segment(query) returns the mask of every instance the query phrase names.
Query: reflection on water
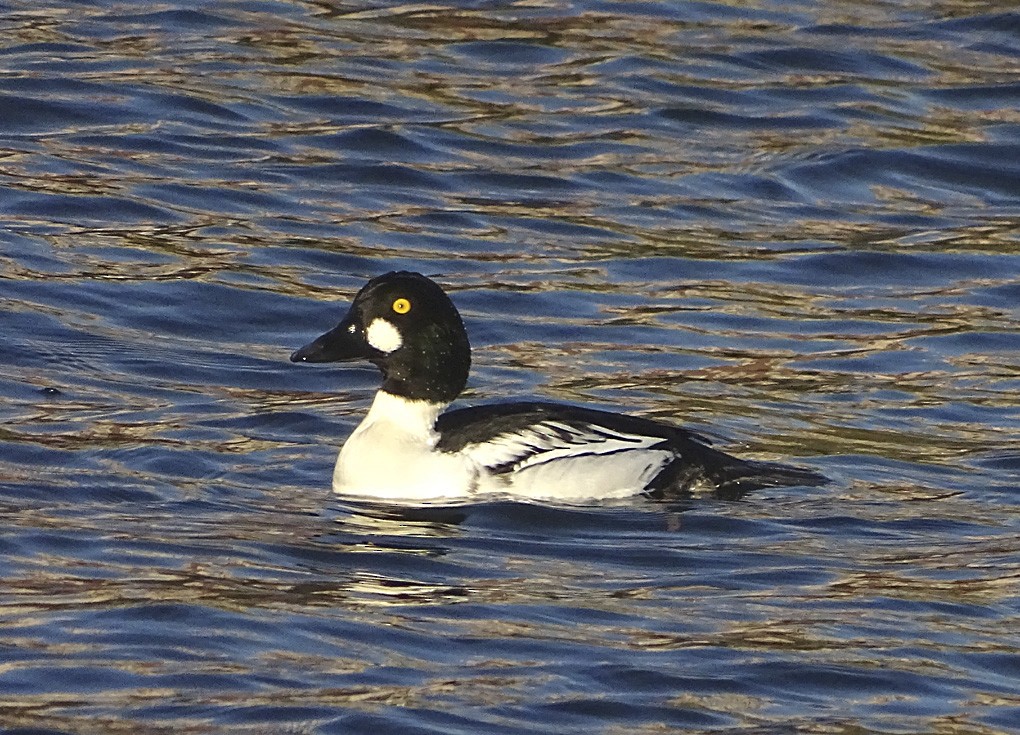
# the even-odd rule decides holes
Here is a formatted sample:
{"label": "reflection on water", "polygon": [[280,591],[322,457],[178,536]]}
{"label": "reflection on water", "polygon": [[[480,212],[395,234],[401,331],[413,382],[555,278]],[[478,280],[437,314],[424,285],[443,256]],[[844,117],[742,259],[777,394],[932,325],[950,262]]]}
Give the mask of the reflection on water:
{"label": "reflection on water", "polygon": [[[134,7],[108,2],[39,4],[16,0],[3,6],[0,108],[0,515],[0,726],[43,732],[535,732],[771,731],[1005,732],[1016,728],[1020,557],[1017,538],[1019,333],[1017,16],[1013,7],[958,2],[729,4],[576,2],[493,6],[283,2]],[[298,371],[285,358],[372,275],[402,267],[439,276],[464,314],[476,352],[467,402],[533,397],[600,405],[684,423],[743,455],[797,461],[835,479],[828,488],[765,490],[735,502],[700,495],[675,506],[636,499],[592,508],[495,501],[455,507],[400,508],[344,502],[329,496],[330,465],[378,382],[370,368]]]}

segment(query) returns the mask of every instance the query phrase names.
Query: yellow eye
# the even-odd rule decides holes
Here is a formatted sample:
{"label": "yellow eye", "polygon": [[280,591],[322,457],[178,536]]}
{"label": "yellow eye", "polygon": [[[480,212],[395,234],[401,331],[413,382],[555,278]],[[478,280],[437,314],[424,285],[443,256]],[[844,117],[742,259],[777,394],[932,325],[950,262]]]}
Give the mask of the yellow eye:
{"label": "yellow eye", "polygon": [[393,311],[399,314],[405,314],[409,312],[411,308],[411,302],[405,298],[397,298],[392,304]]}

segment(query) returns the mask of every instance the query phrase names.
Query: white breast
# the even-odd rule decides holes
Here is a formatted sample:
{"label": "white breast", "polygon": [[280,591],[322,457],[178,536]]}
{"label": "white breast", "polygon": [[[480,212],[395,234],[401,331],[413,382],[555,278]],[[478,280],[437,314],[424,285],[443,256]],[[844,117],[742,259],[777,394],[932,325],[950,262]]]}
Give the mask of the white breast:
{"label": "white breast", "polygon": [[336,493],[390,499],[424,500],[433,499],[464,499],[475,491],[477,471],[472,462],[460,455],[439,453],[434,450],[438,437],[433,427],[442,406],[420,401],[412,401],[379,391],[367,415],[341,449],[333,474],[333,489]]}

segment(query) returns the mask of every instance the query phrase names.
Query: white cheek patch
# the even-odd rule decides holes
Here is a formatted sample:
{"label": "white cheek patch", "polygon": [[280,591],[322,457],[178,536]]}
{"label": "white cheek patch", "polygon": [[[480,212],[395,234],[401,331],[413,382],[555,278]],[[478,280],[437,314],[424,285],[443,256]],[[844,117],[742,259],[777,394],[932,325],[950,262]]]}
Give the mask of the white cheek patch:
{"label": "white cheek patch", "polygon": [[403,342],[400,332],[392,323],[382,318],[375,318],[368,326],[366,330],[366,341],[374,348],[384,353],[391,353],[400,348]]}

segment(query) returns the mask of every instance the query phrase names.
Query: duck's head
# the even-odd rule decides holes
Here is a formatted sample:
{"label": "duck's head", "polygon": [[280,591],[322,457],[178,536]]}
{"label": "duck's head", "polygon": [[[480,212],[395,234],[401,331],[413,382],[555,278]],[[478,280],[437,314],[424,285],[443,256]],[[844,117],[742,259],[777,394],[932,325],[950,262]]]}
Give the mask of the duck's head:
{"label": "duck's head", "polygon": [[436,403],[449,403],[457,397],[466,384],[470,365],[470,348],[465,328],[457,310],[449,298],[437,284],[419,273],[401,271],[388,273],[370,280],[357,294],[346,315],[336,327],[290,355],[293,362],[330,362],[366,359],[381,369],[384,379],[382,389],[393,395]]}

